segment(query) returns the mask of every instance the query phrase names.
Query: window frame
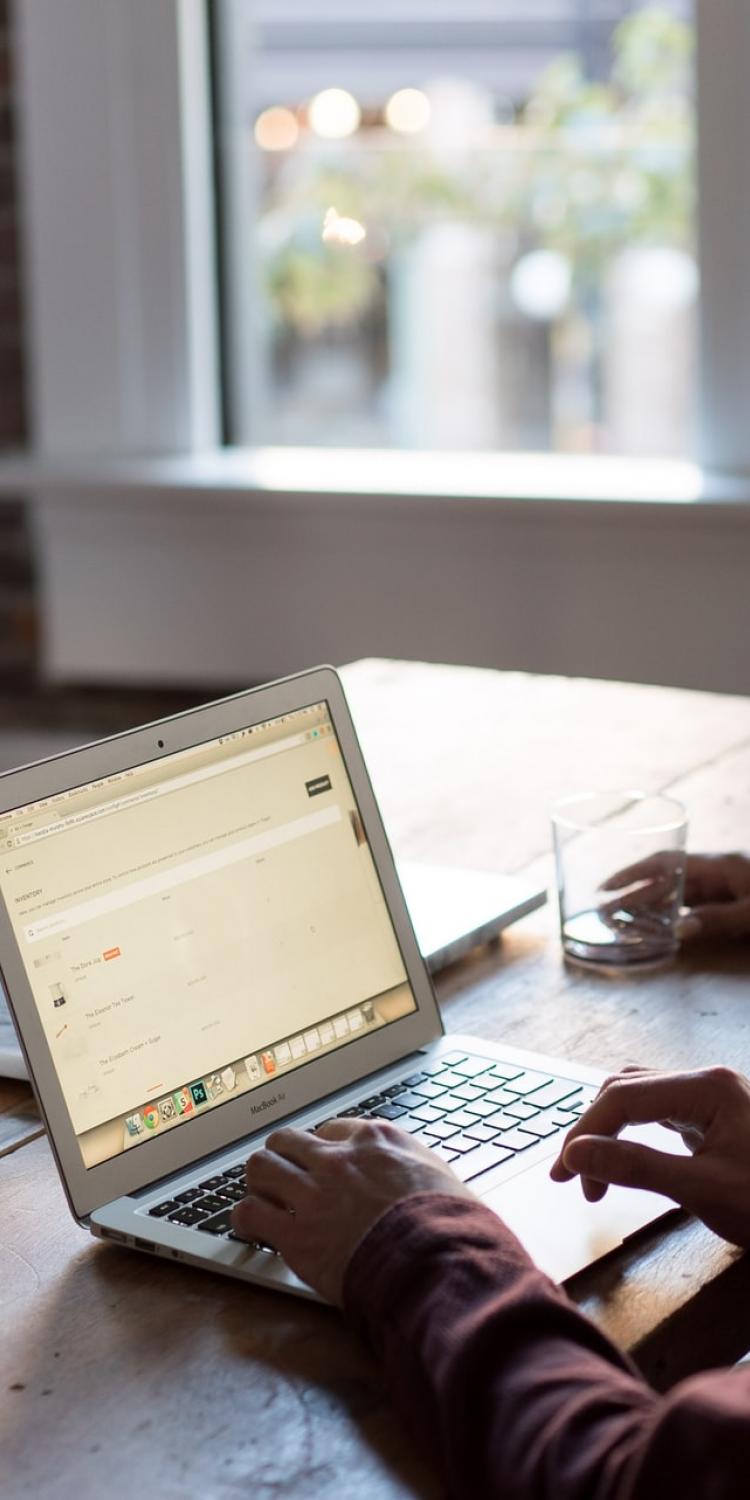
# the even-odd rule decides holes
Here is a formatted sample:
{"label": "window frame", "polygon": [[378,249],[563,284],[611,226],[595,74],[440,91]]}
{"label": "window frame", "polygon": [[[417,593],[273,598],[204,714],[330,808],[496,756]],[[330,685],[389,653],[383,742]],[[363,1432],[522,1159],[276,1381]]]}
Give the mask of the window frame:
{"label": "window frame", "polygon": [[211,119],[206,17],[203,0],[70,0],[20,0],[15,13],[21,192],[26,258],[26,296],[29,319],[31,424],[34,447],[45,454],[189,451],[216,445],[220,439],[218,320],[216,294]]}

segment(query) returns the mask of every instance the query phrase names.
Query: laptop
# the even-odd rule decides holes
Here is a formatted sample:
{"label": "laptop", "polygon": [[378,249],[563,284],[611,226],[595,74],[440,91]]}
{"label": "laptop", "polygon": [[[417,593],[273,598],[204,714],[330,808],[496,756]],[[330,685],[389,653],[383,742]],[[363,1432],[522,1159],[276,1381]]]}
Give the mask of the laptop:
{"label": "laptop", "polygon": [[3,982],[67,1199],[77,1221],[99,1238],[301,1296],[315,1297],[269,1246],[240,1242],[231,1231],[231,1206],[243,1196],[244,1160],[281,1121],[308,1130],[335,1116],[389,1118],[424,1142],[516,1230],[545,1270],[564,1280],[673,1206],[653,1195],[612,1190],[600,1208],[584,1203],[577,1185],[552,1186],[547,1171],[566,1130],[591,1100],[603,1076],[590,1068],[472,1037],[445,1036],[430,977],[418,944],[338,675],[324,666],[0,776],[0,950]]}
{"label": "laptop", "polygon": [[414,861],[398,860],[397,871],[420,950],[431,973],[435,974],[464,957],[479,946],[491,943],[511,924],[545,904],[547,897],[546,888],[521,876]]}

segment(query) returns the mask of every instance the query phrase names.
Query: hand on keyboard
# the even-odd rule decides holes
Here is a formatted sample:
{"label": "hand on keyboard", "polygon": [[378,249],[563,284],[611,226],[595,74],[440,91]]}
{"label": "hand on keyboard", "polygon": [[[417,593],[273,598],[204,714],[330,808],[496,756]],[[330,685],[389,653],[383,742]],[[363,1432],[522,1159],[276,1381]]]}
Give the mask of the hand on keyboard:
{"label": "hand on keyboard", "polygon": [[340,1303],[346,1267],[358,1243],[388,1208],[404,1198],[423,1191],[472,1197],[447,1163],[432,1150],[384,1119],[338,1119],[327,1122],[314,1133],[288,1128],[271,1133],[264,1147],[249,1158],[246,1169],[248,1196],[233,1209],[232,1219],[236,1234],[250,1241],[260,1240],[275,1246],[295,1273],[333,1303]]}
{"label": "hand on keyboard", "polygon": [[[521,1064],[455,1051],[421,1059],[421,1068],[344,1108],[335,1119],[347,1121],[373,1119],[398,1124],[400,1132],[418,1137],[435,1162],[449,1163],[457,1180],[475,1186],[480,1179],[521,1159],[526,1164],[549,1153],[551,1140],[578,1119],[594,1095],[586,1085],[524,1068]],[[238,1182],[245,1177],[245,1163],[234,1163],[206,1180],[194,1183],[167,1200],[156,1202],[146,1210],[150,1217],[164,1218],[183,1229],[221,1239],[237,1239],[230,1211],[244,1194]],[[244,1234],[256,1250],[269,1251],[274,1247],[263,1237]]]}

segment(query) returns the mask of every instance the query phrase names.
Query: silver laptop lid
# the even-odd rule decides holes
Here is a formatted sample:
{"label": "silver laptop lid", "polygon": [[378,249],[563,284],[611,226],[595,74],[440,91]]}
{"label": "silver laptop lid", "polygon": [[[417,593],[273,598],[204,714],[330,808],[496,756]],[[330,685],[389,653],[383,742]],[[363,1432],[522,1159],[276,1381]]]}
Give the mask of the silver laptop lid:
{"label": "silver laptop lid", "polygon": [[0,777],[0,949],[3,975],[71,1206],[80,1217],[401,1058],[440,1034],[441,1026],[429,978],[421,959],[339,680],[331,668],[321,668]]}

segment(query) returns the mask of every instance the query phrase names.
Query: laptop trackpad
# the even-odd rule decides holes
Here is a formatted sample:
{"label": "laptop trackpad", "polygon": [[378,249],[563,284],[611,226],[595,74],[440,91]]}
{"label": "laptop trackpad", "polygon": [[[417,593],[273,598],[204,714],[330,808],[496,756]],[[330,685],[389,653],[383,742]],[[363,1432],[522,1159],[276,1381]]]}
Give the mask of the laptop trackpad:
{"label": "laptop trackpad", "polygon": [[[478,1194],[511,1228],[539,1266],[554,1280],[560,1282],[593,1263],[622,1244],[625,1239],[676,1206],[672,1201],[656,1194],[611,1186],[602,1202],[592,1204],[585,1201],[578,1178],[563,1185],[553,1183],[549,1177],[549,1168],[554,1157],[483,1193],[480,1184],[476,1185]],[[656,1126],[628,1132],[628,1136],[671,1151],[685,1151],[679,1138]]]}

